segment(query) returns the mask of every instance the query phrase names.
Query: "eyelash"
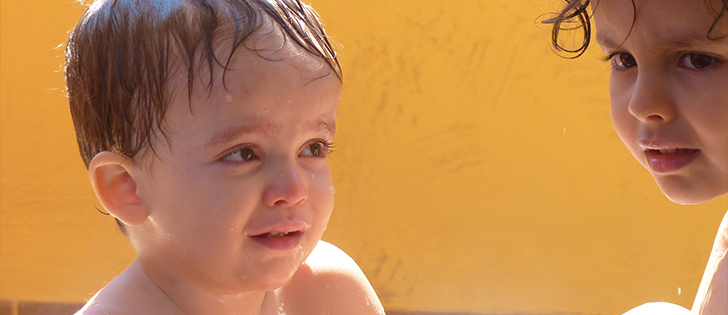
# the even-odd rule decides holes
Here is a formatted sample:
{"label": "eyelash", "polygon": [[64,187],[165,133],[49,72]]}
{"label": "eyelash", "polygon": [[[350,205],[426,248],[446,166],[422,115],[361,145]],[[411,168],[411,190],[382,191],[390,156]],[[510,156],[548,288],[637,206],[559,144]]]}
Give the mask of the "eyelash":
{"label": "eyelash", "polygon": [[[680,64],[685,68],[689,69],[689,70],[697,73],[703,71],[711,69],[716,66],[723,62],[719,59],[713,56],[707,54],[695,53],[687,53],[682,56],[680,60]],[[698,56],[702,57],[706,57],[710,60],[709,64],[703,67],[699,68],[691,68],[684,65],[683,64],[684,59],[689,56],[698,57]],[[692,59],[690,62],[692,63]]]}
{"label": "eyelash", "polygon": [[608,62],[613,70],[621,71],[625,71],[631,67],[624,68],[616,66],[615,63],[615,57],[617,57],[623,54],[627,54],[629,53],[621,52],[613,52],[602,58],[600,59],[604,62]]}
{"label": "eyelash", "polygon": [[315,140],[305,145],[303,150],[304,150],[308,149],[311,145],[318,144],[320,144],[320,148],[319,148],[321,151],[318,156],[311,156],[309,157],[318,158],[323,158],[325,159],[329,157],[329,156],[333,151],[333,149],[335,145],[333,142],[326,140],[318,139],[320,140]]}
{"label": "eyelash", "polygon": [[[224,161],[234,163],[247,163],[258,159],[258,155],[255,151],[259,148],[255,145],[245,145],[234,150],[223,156],[221,160]],[[314,140],[304,146],[302,151],[308,149],[309,151],[311,146],[316,144],[320,144],[320,152],[318,156],[309,156],[316,158],[328,158],[331,153],[332,153],[335,146],[333,142],[325,140]],[[249,152],[247,156],[240,161],[233,161],[227,159],[233,157],[237,154],[241,154],[244,150],[250,150],[253,152]]]}
{"label": "eyelash", "polygon": [[[251,161],[256,160],[258,155],[256,152],[258,148],[257,146],[253,145],[244,145],[244,146],[237,148],[226,154],[221,158],[222,161],[234,163],[247,163]],[[241,154],[244,150],[251,150],[250,155],[249,154],[250,159],[244,159],[241,161],[232,161],[227,159],[233,157],[237,154]]]}
{"label": "eyelash", "polygon": [[620,53],[618,52],[613,52],[606,55],[605,56],[599,57],[600,61],[601,61],[606,63],[611,61],[613,57]]}
{"label": "eyelash", "polygon": [[[689,71],[697,73],[710,69],[722,62],[720,59],[704,53],[688,52],[690,53],[684,53],[680,58],[679,65]],[[615,58],[623,54],[630,55],[633,60],[635,58],[631,54],[624,52],[613,52],[604,57],[600,58],[604,62],[610,62],[612,69],[619,71],[625,71],[634,66],[626,67],[620,67],[615,64]],[[709,64],[703,67],[690,67],[685,64],[684,60],[689,57],[706,57],[710,58]],[[635,66],[637,65],[635,60]]]}

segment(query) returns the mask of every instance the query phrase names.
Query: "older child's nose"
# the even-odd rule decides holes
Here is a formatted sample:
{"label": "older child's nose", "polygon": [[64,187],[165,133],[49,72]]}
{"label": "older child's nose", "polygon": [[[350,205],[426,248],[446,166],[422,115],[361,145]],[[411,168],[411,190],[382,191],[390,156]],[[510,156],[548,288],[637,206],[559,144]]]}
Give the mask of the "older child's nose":
{"label": "older child's nose", "polygon": [[669,82],[669,77],[660,73],[640,73],[634,85],[628,109],[631,115],[643,122],[670,122],[675,116],[675,106],[671,91],[674,87]]}
{"label": "older child's nose", "polygon": [[300,204],[306,201],[308,197],[308,192],[306,186],[306,178],[303,174],[304,171],[299,169],[294,163],[282,162],[278,166],[273,168],[270,173],[268,183],[263,193],[263,202],[270,207],[285,206],[292,206]]}

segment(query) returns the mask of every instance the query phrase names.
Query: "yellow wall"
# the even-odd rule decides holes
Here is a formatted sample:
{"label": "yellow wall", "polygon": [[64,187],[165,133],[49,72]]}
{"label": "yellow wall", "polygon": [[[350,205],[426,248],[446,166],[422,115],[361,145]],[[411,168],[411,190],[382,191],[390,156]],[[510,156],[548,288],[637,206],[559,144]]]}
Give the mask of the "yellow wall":
{"label": "yellow wall", "polygon": [[[558,58],[548,49],[549,31],[538,24],[539,15],[552,9],[557,0],[459,0],[388,0],[368,1],[313,0],[313,5],[325,19],[329,33],[344,47],[341,58],[345,73],[345,89],[338,121],[338,149],[331,159],[337,188],[335,213],[324,238],[340,246],[360,263],[389,311],[551,314],[559,313],[616,314],[644,302],[662,300],[690,306],[726,203],[725,197],[700,206],[676,206],[663,197],[647,173],[634,161],[611,128],[606,89],[608,68],[597,60],[598,48],[578,60],[569,61]],[[0,300],[82,302],[131,262],[134,252],[109,218],[99,214],[78,152],[63,90],[61,43],[84,9],[74,1],[1,0],[0,13]]]}

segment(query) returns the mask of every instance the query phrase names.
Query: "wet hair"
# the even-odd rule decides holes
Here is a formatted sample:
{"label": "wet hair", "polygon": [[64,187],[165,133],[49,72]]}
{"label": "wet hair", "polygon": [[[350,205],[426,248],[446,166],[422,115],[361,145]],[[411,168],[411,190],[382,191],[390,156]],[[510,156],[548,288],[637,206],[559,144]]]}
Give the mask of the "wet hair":
{"label": "wet hair", "polygon": [[[580,56],[586,51],[590,44],[593,29],[591,22],[592,14],[588,11],[592,0],[563,0],[567,3],[562,9],[551,18],[542,21],[543,24],[552,24],[551,41],[552,49],[558,54],[563,57],[572,59]],[[725,36],[715,36],[714,33],[719,22],[724,16],[728,16],[728,0],[721,0],[723,4],[721,9],[716,13],[717,15],[706,35],[710,40],[716,40]],[[566,36],[574,36],[580,39],[581,43],[573,48],[566,47],[559,42],[565,33],[569,34]],[[634,0],[631,1],[634,14],[631,27],[634,27],[636,16],[636,5]],[[632,29],[630,27],[630,34]]]}
{"label": "wet hair", "polygon": [[[298,0],[98,0],[89,6],[71,33],[66,48],[65,78],[71,113],[81,156],[87,168],[95,155],[103,151],[115,152],[131,158],[151,150],[152,137],[164,136],[164,119],[169,97],[168,82],[173,75],[179,72],[187,78],[189,97],[199,69],[208,69],[210,79],[206,86],[211,88],[214,68],[220,66],[226,72],[236,50],[242,46],[248,49],[243,43],[250,34],[264,26],[266,19],[272,20],[287,40],[291,40],[314,56],[326,62],[334,74],[342,81],[342,71],[336,55],[317,13],[309,6]],[[232,44],[227,55],[217,58],[215,47],[224,39],[232,39]],[[172,66],[176,62],[185,66],[181,71],[173,71]],[[123,223],[116,221],[125,233]]]}
{"label": "wet hair", "polygon": [[[234,53],[251,33],[263,26],[264,14],[271,17],[287,36],[309,52],[325,61],[341,80],[342,75],[336,54],[315,11],[310,7],[297,0],[98,0],[89,7],[71,33],[66,49],[65,77],[71,112],[81,155],[87,167],[94,156],[101,151],[110,151],[133,157],[150,142],[154,129],[161,130],[168,101],[166,84],[170,78],[171,59],[180,57],[187,68],[188,89],[192,87],[199,65],[204,64],[208,66],[211,78],[215,64],[227,69]],[[219,59],[213,53],[220,36],[229,36],[233,43],[228,55]],[[226,26],[232,33],[222,31]]]}

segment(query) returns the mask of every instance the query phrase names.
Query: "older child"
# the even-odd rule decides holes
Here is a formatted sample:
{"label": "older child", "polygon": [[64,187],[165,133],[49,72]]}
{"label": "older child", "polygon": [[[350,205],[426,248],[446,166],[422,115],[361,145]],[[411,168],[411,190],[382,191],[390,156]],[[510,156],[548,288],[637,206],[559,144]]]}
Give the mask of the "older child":
{"label": "older child", "polygon": [[[553,44],[557,51],[580,55],[588,46],[591,34],[590,7],[592,12],[597,33],[596,40],[605,52],[612,67],[610,78],[610,93],[613,122],[618,135],[634,156],[653,176],[664,194],[672,201],[683,204],[700,203],[728,193],[728,0],[651,1],[647,0],[567,0],[567,6],[557,17],[547,22],[553,23]],[[692,309],[693,314],[728,314],[728,216],[721,223],[711,256]],[[583,43],[578,49],[569,50],[559,43],[559,33],[568,29],[579,29],[584,32]],[[667,309],[665,304],[646,304],[630,312],[632,314],[647,312],[658,313],[657,308]]]}
{"label": "older child", "polygon": [[334,123],[341,91],[341,72],[336,56],[313,9],[295,0],[110,0],[92,4],[71,34],[67,49],[66,76],[70,105],[82,157],[88,167],[91,183],[103,207],[115,218],[139,255],[135,261],[89,301],[80,314],[383,314],[382,306],[359,267],[342,251],[320,240],[333,208],[333,189],[328,159],[335,131]]}

